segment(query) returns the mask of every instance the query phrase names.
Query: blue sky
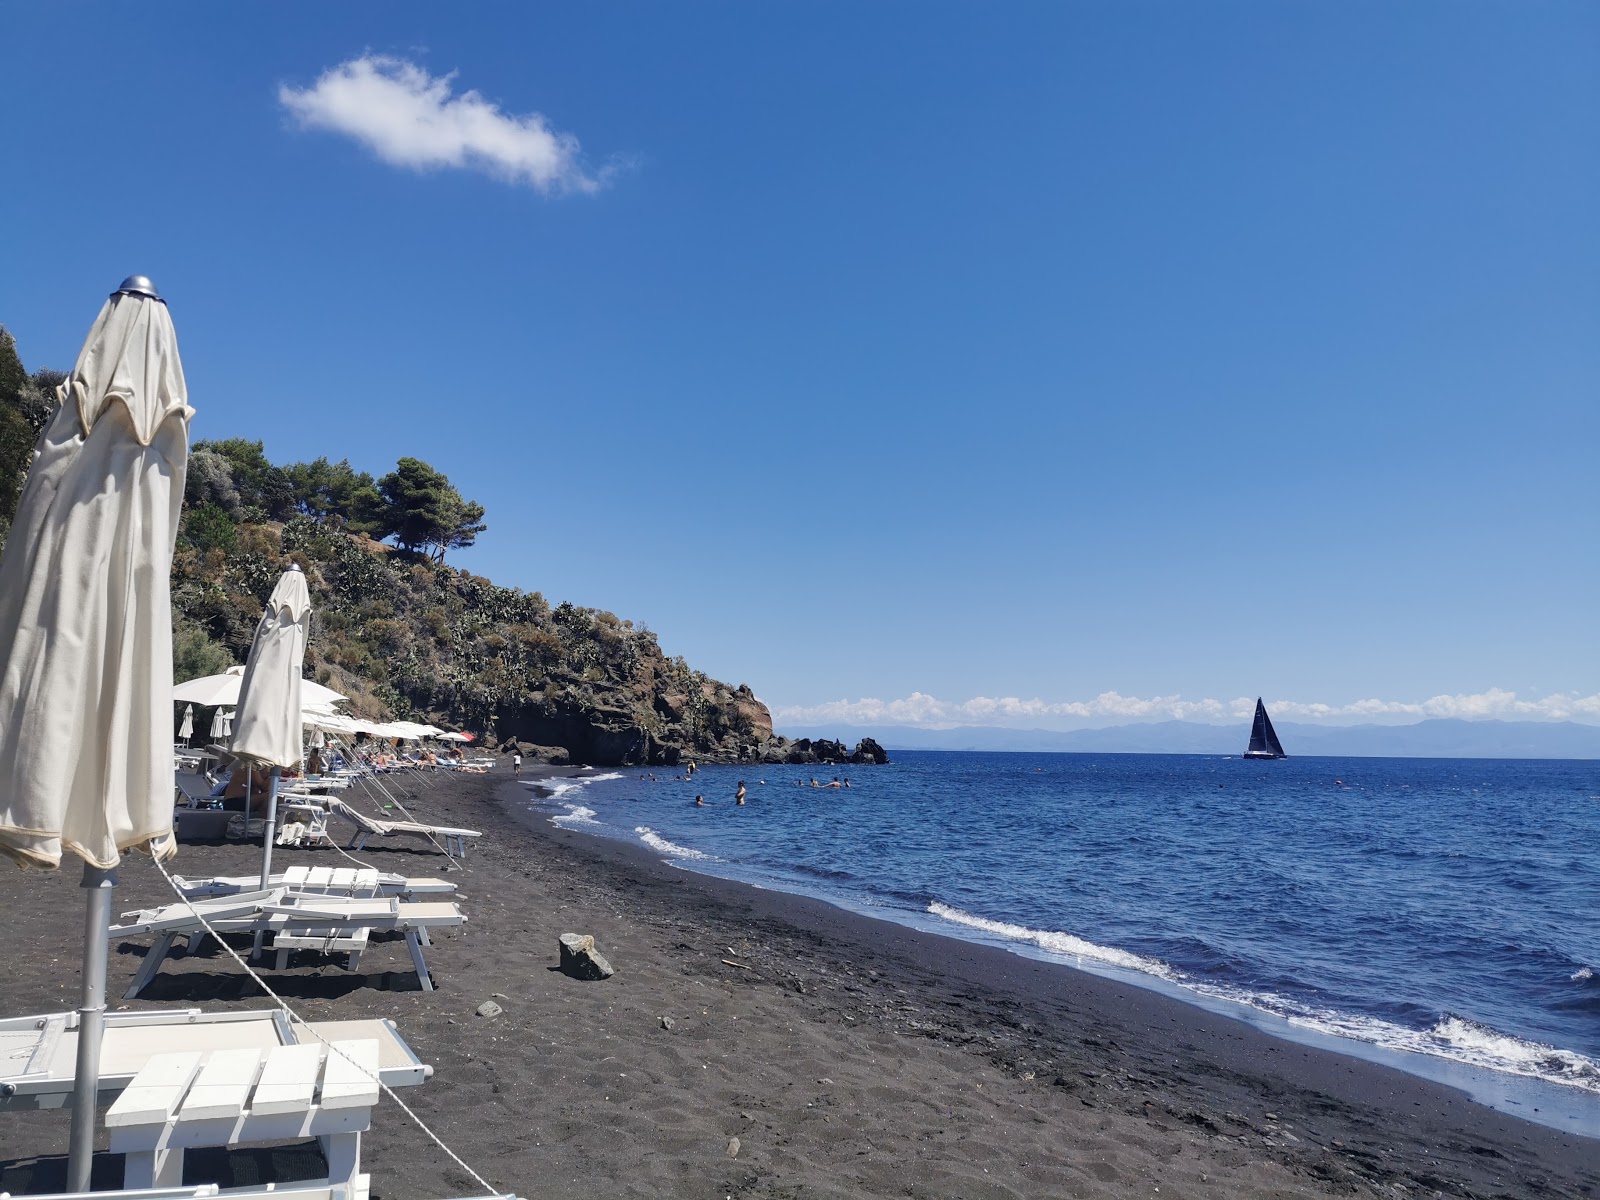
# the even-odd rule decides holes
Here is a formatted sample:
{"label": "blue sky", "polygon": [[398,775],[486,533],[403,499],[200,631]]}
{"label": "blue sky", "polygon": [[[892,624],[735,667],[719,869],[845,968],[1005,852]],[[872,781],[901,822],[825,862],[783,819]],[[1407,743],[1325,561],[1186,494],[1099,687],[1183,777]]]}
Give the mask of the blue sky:
{"label": "blue sky", "polygon": [[1600,7],[1557,3],[1106,3],[751,5],[251,5],[8,4],[0,9],[8,185],[0,190],[0,314],[29,365],[69,366],[105,292],[131,270],[151,274],[171,300],[201,437],[258,436],[278,462],[329,454],[380,473],[405,453],[427,458],[488,509],[490,532],[455,562],[496,580],[648,622],[669,652],[762,695],[784,719],[1063,724],[1178,714],[1231,720],[1236,699],[1264,695],[1302,716],[1600,715],[1596,629],[1600,356]]}

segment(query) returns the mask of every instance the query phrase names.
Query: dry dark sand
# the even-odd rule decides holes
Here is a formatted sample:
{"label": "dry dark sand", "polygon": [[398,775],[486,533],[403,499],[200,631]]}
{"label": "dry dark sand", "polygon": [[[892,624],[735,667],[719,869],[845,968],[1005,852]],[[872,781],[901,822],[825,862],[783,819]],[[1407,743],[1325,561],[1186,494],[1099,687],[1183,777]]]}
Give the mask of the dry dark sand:
{"label": "dry dark sand", "polygon": [[[1459,1093],[1383,1067],[1278,1040],[1171,999],[1078,971],[858,917],[817,902],[681,872],[634,848],[514,819],[526,790],[501,775],[445,778],[408,803],[421,817],[487,830],[458,877],[471,924],[437,938],[428,956],[441,990],[420,993],[400,942],[374,943],[356,975],[309,955],[270,979],[307,1018],[388,1015],[437,1074],[403,1094],[448,1143],[496,1185],[530,1196],[1001,1197],[1600,1196],[1600,1145],[1481,1107]],[[81,906],[75,871],[52,876],[0,872],[4,924],[0,1013],[19,1014],[74,1006]],[[365,1144],[375,1195],[391,1198],[473,1194],[472,1182],[386,1101]],[[64,1113],[0,1114],[0,1192],[60,1183],[59,1153],[67,1133]],[[138,1006],[262,1007],[263,1001],[230,958],[175,958]],[[619,972],[607,982],[579,983],[554,971],[558,933],[591,932]],[[247,872],[255,851],[242,846],[184,846],[177,867],[184,874]],[[118,911],[171,896],[150,863],[136,859],[125,870]],[[383,845],[362,856],[383,869],[434,875],[446,861],[432,852]],[[118,996],[138,966],[146,941],[112,947],[110,987]],[[345,863],[334,851],[278,851],[278,862]],[[221,1165],[243,1180],[261,1157],[239,1155]],[[504,1014],[484,1020],[473,1010],[498,993]]]}

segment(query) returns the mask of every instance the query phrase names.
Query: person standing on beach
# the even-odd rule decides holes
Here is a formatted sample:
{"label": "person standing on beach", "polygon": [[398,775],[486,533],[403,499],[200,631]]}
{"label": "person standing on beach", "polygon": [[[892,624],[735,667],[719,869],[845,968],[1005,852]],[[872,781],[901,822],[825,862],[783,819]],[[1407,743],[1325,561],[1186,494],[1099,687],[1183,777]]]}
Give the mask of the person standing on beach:
{"label": "person standing on beach", "polygon": [[746,787],[744,782],[740,781],[737,786],[736,801],[736,805],[745,805],[746,801]]}
{"label": "person standing on beach", "polygon": [[520,773],[522,764],[522,755],[519,748],[513,752],[514,777],[520,777]]}

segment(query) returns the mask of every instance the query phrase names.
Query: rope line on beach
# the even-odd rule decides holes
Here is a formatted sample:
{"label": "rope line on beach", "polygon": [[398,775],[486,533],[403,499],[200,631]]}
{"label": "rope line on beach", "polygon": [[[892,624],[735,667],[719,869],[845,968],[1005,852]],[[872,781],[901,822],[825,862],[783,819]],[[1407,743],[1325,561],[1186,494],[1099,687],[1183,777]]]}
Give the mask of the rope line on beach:
{"label": "rope line on beach", "polygon": [[314,1038],[370,1079],[457,1165],[485,1190],[485,1195],[497,1197],[505,1195],[468,1164],[438,1136],[408,1104],[381,1078],[381,1074],[369,1070],[323,1036],[307,1021],[290,1007],[249,964],[210,924],[180,887],[163,862],[152,856],[159,870],[180,900],[211,937],[226,951],[263,990],[291,1021],[306,1029]]}

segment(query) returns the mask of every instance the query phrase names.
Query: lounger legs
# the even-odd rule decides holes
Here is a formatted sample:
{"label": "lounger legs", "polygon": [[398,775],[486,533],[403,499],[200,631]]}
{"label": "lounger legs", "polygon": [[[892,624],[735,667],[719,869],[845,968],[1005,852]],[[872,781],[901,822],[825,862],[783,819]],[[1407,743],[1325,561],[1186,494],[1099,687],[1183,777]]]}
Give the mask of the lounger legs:
{"label": "lounger legs", "polygon": [[326,1160],[329,1181],[335,1184],[353,1183],[360,1172],[360,1132],[322,1134],[319,1139]]}
{"label": "lounger legs", "polygon": [[124,1188],[129,1190],[163,1188],[175,1188],[181,1186],[185,1154],[182,1148],[162,1148],[148,1151],[130,1151],[125,1154],[124,1167]]}
{"label": "lounger legs", "polygon": [[424,959],[417,929],[409,929],[404,936],[421,986],[424,991],[431,991],[435,990]]}
{"label": "lounger legs", "polygon": [[133,999],[151,982],[159,970],[175,938],[175,934],[168,932],[160,935],[152,946],[134,980],[124,995],[124,999]]}

